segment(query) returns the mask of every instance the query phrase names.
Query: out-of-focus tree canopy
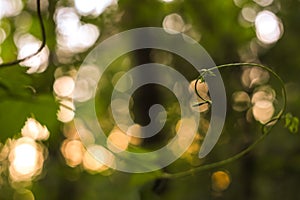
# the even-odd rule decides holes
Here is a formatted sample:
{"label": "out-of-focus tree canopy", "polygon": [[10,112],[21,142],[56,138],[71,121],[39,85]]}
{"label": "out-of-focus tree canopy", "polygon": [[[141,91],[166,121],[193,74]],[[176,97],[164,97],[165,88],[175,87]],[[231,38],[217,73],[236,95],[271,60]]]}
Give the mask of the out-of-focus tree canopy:
{"label": "out-of-focus tree canopy", "polygon": [[[284,125],[298,120],[295,116],[300,116],[300,58],[299,53],[300,35],[300,0],[210,0],[60,0],[53,1],[43,0],[0,0],[0,199],[57,199],[150,200],[245,199],[273,199],[300,199],[298,187],[300,176],[300,139],[298,134],[290,134]],[[287,111],[293,114],[278,122],[265,139],[247,154],[241,158],[225,165],[180,177],[168,177],[163,174],[173,174],[226,159],[240,152],[257,140],[263,134],[260,128],[284,107],[280,83],[273,74],[259,67],[239,66],[219,69],[226,89],[227,101],[227,109],[225,125],[221,137],[211,153],[203,159],[198,159],[198,153],[210,122],[210,108],[207,103],[199,107],[201,117],[199,129],[192,144],[178,160],[163,169],[148,173],[138,174],[121,172],[105,166],[88,153],[86,144],[96,143],[93,133],[74,125],[75,108],[72,100],[76,76],[81,65],[92,49],[106,39],[118,33],[140,27],[161,27],[168,32],[184,33],[204,47],[216,64],[248,62],[266,65],[282,78],[287,92]],[[173,93],[165,88],[148,85],[138,89],[133,95],[128,108],[135,123],[130,130],[136,132],[149,123],[148,109],[154,104],[162,104],[167,112],[166,126],[156,135],[148,139],[138,138],[127,135],[116,126],[110,108],[111,93],[119,79],[130,69],[142,64],[154,62],[167,65],[177,70],[191,82],[190,88],[183,88],[193,93],[195,80],[199,75],[186,60],[170,52],[154,49],[144,49],[128,53],[115,60],[105,72],[98,84],[95,107],[98,119],[108,138],[108,144],[120,151],[146,152],[159,149],[176,135],[176,127],[180,123],[180,107]],[[200,94],[209,99],[208,86],[201,82],[197,88]],[[90,94],[83,83],[81,90],[84,94],[82,98],[89,98]],[[98,74],[91,65],[87,70],[89,74]],[[77,131],[84,131],[84,137],[79,137]]]}

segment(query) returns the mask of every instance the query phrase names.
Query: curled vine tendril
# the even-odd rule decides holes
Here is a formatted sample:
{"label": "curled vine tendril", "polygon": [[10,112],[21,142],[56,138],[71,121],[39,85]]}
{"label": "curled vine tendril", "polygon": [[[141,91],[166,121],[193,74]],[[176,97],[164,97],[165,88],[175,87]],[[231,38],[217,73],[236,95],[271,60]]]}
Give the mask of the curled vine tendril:
{"label": "curled vine tendril", "polygon": [[200,74],[196,80],[195,84],[194,85],[194,90],[196,94],[203,102],[201,102],[197,104],[193,105],[193,107],[195,107],[200,106],[204,104],[208,104],[210,105],[212,104],[211,100],[207,100],[203,98],[200,94],[197,89],[197,86],[200,80],[200,83],[205,82],[205,78],[207,75],[211,76],[215,76],[215,74],[211,71],[209,70],[211,69],[202,69],[200,72]]}
{"label": "curled vine tendril", "polygon": [[37,13],[40,26],[42,37],[42,42],[38,50],[34,53],[30,55],[20,59],[17,59],[13,61],[7,62],[0,64],[0,67],[6,67],[15,65],[25,61],[35,56],[42,51],[46,44],[46,33],[45,28],[42,17],[41,11],[40,0],[38,0],[36,1],[37,7]]}
{"label": "curled vine tendril", "polygon": [[269,121],[262,125],[261,132],[262,130],[262,135],[254,142],[249,146],[240,152],[224,160],[212,163],[199,166],[186,171],[174,173],[163,173],[160,178],[172,179],[185,177],[190,176],[198,172],[222,166],[237,160],[249,152],[257,146],[260,142],[264,140],[267,135],[269,134],[273,127],[280,119],[285,118],[285,126],[292,132],[296,132],[298,129],[299,120],[295,117],[288,113],[289,114],[284,115],[286,108],[287,100],[286,96],[286,92],[283,81],[280,76],[271,69],[263,65],[254,63],[232,63],[230,64],[226,64],[217,66],[206,70],[201,72],[195,83],[195,87],[194,87],[196,95],[205,102],[203,102],[194,106],[205,104],[206,103],[211,104],[212,102],[203,98],[197,90],[197,85],[199,82],[204,82],[204,76],[208,74],[213,75],[212,70],[219,69],[229,67],[239,67],[243,66],[250,67],[259,67],[269,72],[279,81],[282,91],[283,101],[283,105],[282,109],[278,113],[278,114],[271,119]]}

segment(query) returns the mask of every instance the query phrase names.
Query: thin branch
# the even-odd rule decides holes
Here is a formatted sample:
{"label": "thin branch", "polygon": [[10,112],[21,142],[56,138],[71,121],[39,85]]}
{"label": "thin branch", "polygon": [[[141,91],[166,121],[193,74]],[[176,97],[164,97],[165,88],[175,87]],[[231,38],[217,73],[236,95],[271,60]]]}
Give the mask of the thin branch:
{"label": "thin branch", "polygon": [[42,18],[40,2],[40,0],[38,0],[36,1],[37,5],[37,13],[39,21],[42,37],[42,43],[39,49],[34,53],[24,58],[13,60],[15,61],[12,61],[0,64],[0,67],[4,67],[11,66],[18,64],[27,60],[35,56],[42,51],[46,44],[46,34],[44,24]]}

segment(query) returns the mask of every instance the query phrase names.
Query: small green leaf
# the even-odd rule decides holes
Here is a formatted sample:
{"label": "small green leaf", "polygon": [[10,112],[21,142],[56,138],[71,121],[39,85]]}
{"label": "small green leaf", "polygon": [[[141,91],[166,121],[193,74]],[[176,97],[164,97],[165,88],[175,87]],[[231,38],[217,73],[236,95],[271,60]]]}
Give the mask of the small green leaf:
{"label": "small green leaf", "polygon": [[202,72],[200,73],[201,75],[200,76],[204,78],[207,76],[215,76],[215,73],[208,69],[203,69],[199,72]]}
{"label": "small green leaf", "polygon": [[292,122],[290,126],[289,127],[289,131],[292,133],[297,133],[298,131],[299,123],[299,119],[297,117],[293,117],[292,120]]}
{"label": "small green leaf", "polygon": [[285,116],[285,127],[288,127],[292,121],[292,117],[293,117],[291,113],[287,113]]}
{"label": "small green leaf", "polygon": [[287,113],[285,116],[285,124],[284,126],[292,133],[297,133],[298,131],[299,124],[299,120],[298,117],[292,117],[294,116],[290,113]]}

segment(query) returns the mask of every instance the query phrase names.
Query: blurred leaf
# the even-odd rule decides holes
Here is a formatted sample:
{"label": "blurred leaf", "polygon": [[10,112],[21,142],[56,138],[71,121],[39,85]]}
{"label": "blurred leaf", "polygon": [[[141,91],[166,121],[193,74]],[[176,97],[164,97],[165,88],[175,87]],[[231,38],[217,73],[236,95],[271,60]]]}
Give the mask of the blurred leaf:
{"label": "blurred leaf", "polygon": [[149,182],[153,181],[162,174],[162,171],[159,170],[154,172],[149,173],[137,174],[133,174],[130,179],[129,184],[130,186],[134,186],[136,187],[141,186]]}
{"label": "blurred leaf", "polygon": [[292,133],[297,133],[298,131],[299,124],[299,120],[298,118],[293,116],[291,113],[287,113],[285,116],[285,127],[289,129],[288,130]]}
{"label": "blurred leaf", "polygon": [[15,134],[19,133],[25,122],[27,118],[33,115],[41,124],[46,125],[50,132],[55,134],[57,132],[58,122],[56,119],[57,105],[55,101],[53,96],[48,94],[49,95],[32,96],[34,97],[23,99],[7,98],[3,100],[0,104],[0,121],[2,125],[1,130],[0,138],[2,141],[9,137],[11,137]]}
{"label": "blurred leaf", "polygon": [[16,95],[19,96],[28,96],[33,93],[29,87],[32,83],[31,77],[27,74],[25,72],[25,68],[21,71],[20,67],[14,66],[10,67],[8,67],[0,69],[0,86],[1,84],[0,92],[4,95],[11,96],[11,97]]}

